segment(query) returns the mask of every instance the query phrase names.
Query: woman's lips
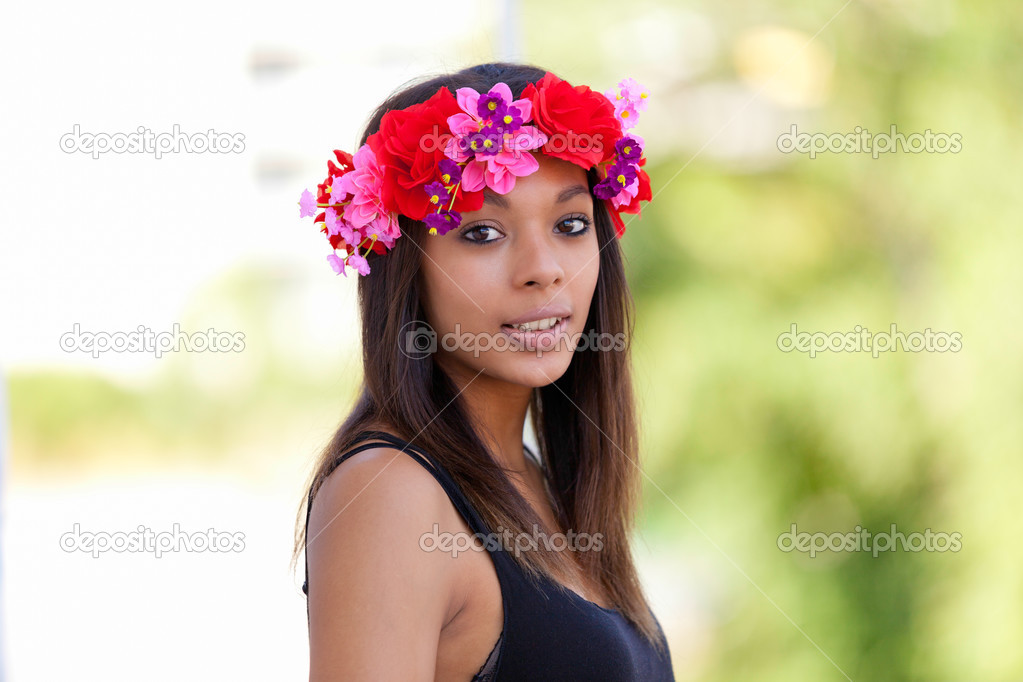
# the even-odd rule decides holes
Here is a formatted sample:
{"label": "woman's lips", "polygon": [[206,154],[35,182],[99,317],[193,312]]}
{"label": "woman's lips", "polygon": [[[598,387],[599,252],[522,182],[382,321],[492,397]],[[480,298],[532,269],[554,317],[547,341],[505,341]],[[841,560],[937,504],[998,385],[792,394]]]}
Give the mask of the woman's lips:
{"label": "woman's lips", "polygon": [[567,322],[571,319],[570,315],[561,318],[555,325],[545,330],[523,331],[508,325],[501,325],[501,332],[515,340],[527,350],[537,350],[538,346],[542,350],[553,350],[558,339],[563,335],[567,328]]}

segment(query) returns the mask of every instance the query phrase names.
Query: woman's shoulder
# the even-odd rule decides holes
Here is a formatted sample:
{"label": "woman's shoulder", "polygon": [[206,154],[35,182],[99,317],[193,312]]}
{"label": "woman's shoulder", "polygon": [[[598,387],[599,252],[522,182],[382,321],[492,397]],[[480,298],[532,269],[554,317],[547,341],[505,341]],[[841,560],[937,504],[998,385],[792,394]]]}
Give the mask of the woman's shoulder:
{"label": "woman's shoulder", "polygon": [[[363,439],[362,444],[369,446],[350,454],[334,466],[315,493],[309,520],[311,534],[325,529],[330,520],[323,517],[328,512],[331,519],[343,511],[350,520],[349,525],[356,525],[355,518],[371,520],[379,514],[386,514],[386,520],[399,523],[404,519],[416,517],[401,511],[412,509],[421,513],[440,510],[447,497],[442,488],[422,463],[416,460],[417,455],[402,451],[390,444]],[[379,525],[371,522],[371,528]]]}
{"label": "woman's shoulder", "polygon": [[[357,452],[334,469],[326,478],[313,499],[306,539],[311,633],[317,655],[338,665],[353,665],[350,659],[371,655],[356,653],[362,649],[378,650],[372,661],[362,660],[369,668],[386,663],[386,653],[404,641],[435,641],[441,626],[458,607],[457,568],[448,553],[424,551],[423,536],[434,531],[434,522],[445,528],[453,511],[442,487],[425,467],[397,449],[383,444]],[[387,628],[402,621],[415,621],[419,631],[389,632]],[[385,643],[366,634],[387,631]],[[437,623],[436,633],[422,626],[427,623]],[[336,651],[338,642],[348,642],[343,653]],[[339,619],[338,614],[358,615]]]}

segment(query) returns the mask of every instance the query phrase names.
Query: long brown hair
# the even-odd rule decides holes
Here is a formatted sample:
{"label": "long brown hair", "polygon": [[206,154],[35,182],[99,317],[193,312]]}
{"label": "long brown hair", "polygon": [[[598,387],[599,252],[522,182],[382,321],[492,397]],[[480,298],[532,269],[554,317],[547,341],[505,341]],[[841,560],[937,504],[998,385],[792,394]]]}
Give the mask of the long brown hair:
{"label": "long brown hair", "polygon": [[[355,445],[357,434],[375,424],[386,424],[400,437],[426,451],[450,474],[490,528],[504,527],[514,534],[546,526],[509,479],[476,431],[457,387],[430,354],[417,360],[399,350],[404,327],[424,317],[420,268],[423,238],[430,238],[423,223],[399,215],[402,236],[386,255],[368,254],[372,274],[357,279],[363,353],[363,383],[358,401],[320,456],[308,490],[314,496],[342,454]],[[658,650],[663,646],[642,590],[630,548],[640,489],[637,432],[628,343],[620,350],[577,350],[566,372],[553,383],[533,390],[529,412],[562,530],[602,536],[603,550],[578,552],[582,569],[602,586],[611,602]],[[584,332],[632,337],[634,303],[625,278],[622,252],[603,201],[594,201],[594,223],[599,245],[599,273]],[[482,93],[504,81],[518,98],[528,83],[541,80],[546,70],[529,65],[490,62],[405,87],[382,103],[367,124],[359,146],[378,129],[384,113],[425,101],[443,85],[452,92],[468,86]],[[567,552],[548,551],[540,541],[537,551],[510,552],[530,577],[545,575],[560,585],[572,561]],[[293,561],[297,560],[305,542],[305,500],[299,513]],[[592,169],[587,173],[591,190],[598,179]]]}

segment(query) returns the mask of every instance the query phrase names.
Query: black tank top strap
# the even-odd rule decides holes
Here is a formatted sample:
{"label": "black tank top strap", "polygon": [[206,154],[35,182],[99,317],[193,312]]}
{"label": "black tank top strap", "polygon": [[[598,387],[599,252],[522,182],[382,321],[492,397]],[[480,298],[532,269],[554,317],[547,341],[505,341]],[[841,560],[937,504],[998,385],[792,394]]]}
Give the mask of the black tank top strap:
{"label": "black tank top strap", "polygon": [[[422,464],[436,479],[474,533],[488,533],[484,522],[446,470],[441,466],[424,450],[400,438],[382,431],[362,431],[354,438],[356,442],[370,440],[350,449],[334,460],[325,475],[329,475],[344,461],[360,452],[373,448],[390,446],[407,453]],[[307,500],[306,531],[306,542],[308,542],[308,526],[313,497],[311,488]],[[308,558],[306,558],[306,577],[302,587],[303,593],[308,594]],[[375,441],[385,440],[386,445]]]}

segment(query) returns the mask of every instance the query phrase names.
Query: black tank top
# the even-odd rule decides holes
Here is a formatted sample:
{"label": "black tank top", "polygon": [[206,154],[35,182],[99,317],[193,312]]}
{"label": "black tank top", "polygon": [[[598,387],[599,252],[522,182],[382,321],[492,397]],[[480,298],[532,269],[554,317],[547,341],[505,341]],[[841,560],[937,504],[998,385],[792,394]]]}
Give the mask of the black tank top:
{"label": "black tank top", "polygon": [[[500,543],[486,543],[499,579],[504,609],[503,630],[486,661],[472,682],[506,682],[532,680],[607,682],[674,682],[671,660],[661,625],[656,623],[665,653],[659,653],[619,611],[602,607],[545,577],[536,585]],[[472,531],[487,536],[491,532],[450,475],[426,452],[390,434],[376,431],[364,431],[356,439],[382,440],[415,458],[436,478]],[[388,446],[377,441],[356,446],[335,460],[331,471],[348,458],[366,449]],[[306,580],[302,590],[308,595],[308,563],[306,559]],[[306,529],[312,504],[310,493],[307,509]]]}

